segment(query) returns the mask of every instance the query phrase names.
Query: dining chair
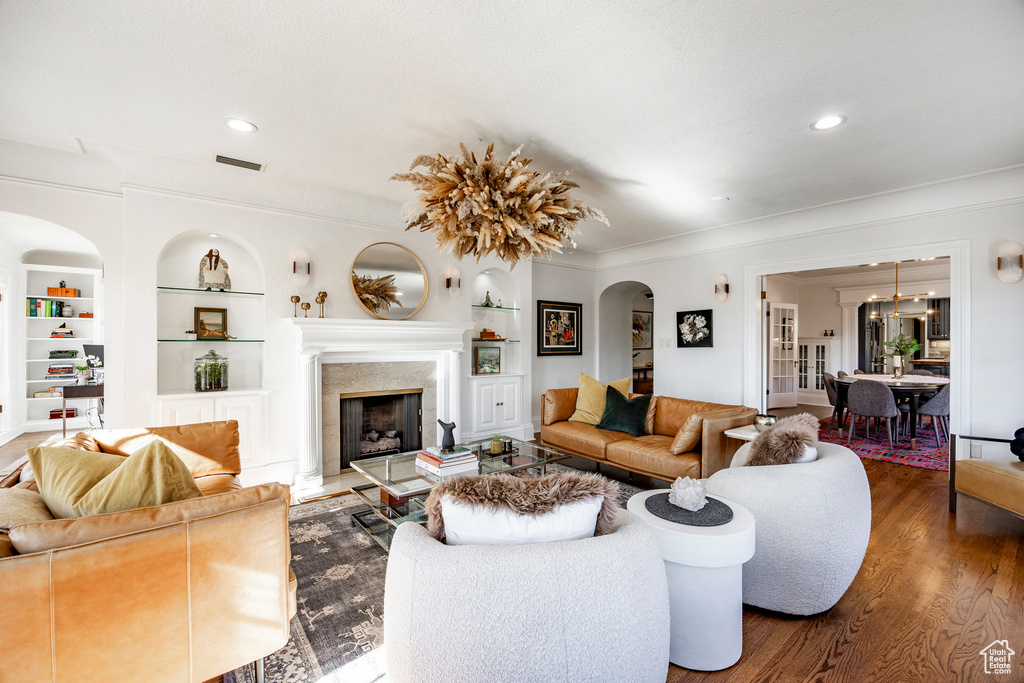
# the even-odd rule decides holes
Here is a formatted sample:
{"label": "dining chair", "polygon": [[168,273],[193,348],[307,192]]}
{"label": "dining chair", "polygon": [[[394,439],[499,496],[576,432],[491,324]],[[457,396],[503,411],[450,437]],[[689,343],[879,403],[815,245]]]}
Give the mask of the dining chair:
{"label": "dining chair", "polygon": [[842,415],[837,415],[837,390],[835,384],[836,377],[828,372],[822,374],[825,384],[826,394],[829,402],[833,409],[827,429],[831,429],[834,420],[836,420],[840,436],[844,425],[843,416],[846,412],[845,406]]}
{"label": "dining chair", "polygon": [[925,369],[913,369],[904,373],[905,375],[926,376],[936,376],[936,373]]}
{"label": "dining chair", "polygon": [[838,378],[843,378],[849,376],[848,373],[845,372],[841,370],[840,369],[837,373]]}
{"label": "dining chair", "polygon": [[[938,445],[942,445],[944,436],[949,442],[949,428],[948,423],[950,403],[949,394],[949,383],[940,389],[933,397],[918,407],[917,414],[920,426],[921,419],[926,416],[931,417],[933,427]],[[909,405],[902,404],[898,406],[900,411],[908,414],[907,421],[909,427]]]}
{"label": "dining chair", "polygon": [[856,369],[854,369],[854,375],[865,374],[866,374],[864,371],[858,368]]}
{"label": "dining chair", "polygon": [[870,439],[870,418],[885,418],[890,448],[893,447],[893,430],[898,428],[899,420],[894,423],[893,418],[898,418],[900,414],[891,390],[883,383],[867,380],[855,381],[849,388],[846,405],[851,417],[851,422],[848,437],[848,446],[851,442],[855,430],[856,416],[861,416],[865,418],[865,433]]}

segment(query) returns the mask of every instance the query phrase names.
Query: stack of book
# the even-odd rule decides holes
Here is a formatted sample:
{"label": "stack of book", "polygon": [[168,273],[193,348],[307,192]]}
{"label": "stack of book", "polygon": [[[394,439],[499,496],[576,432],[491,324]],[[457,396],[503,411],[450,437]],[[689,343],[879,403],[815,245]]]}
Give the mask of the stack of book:
{"label": "stack of book", "polygon": [[74,333],[73,329],[67,328],[62,325],[61,327],[55,328],[51,331],[50,338],[74,338]]}
{"label": "stack of book", "polygon": [[73,379],[75,374],[75,364],[72,362],[63,362],[59,363],[50,363],[47,372],[45,379]]}
{"label": "stack of book", "polygon": [[57,287],[47,287],[47,296],[58,297],[77,298],[79,294],[79,290],[77,288]]}
{"label": "stack of book", "polygon": [[439,476],[446,476],[463,473],[476,473],[478,469],[478,460],[475,454],[465,447],[456,446],[452,453],[442,453],[440,448],[434,447],[429,447],[417,454],[416,466],[432,474]]}
{"label": "stack of book", "polygon": [[77,417],[77,408],[67,408],[66,410],[58,409],[53,409],[49,411],[49,419],[61,419],[62,417],[73,418]]}

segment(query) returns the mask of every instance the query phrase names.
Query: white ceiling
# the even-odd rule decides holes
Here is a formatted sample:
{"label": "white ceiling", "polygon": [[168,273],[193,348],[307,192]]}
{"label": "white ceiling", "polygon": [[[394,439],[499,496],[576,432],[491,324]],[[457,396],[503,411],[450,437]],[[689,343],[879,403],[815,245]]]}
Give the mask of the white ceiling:
{"label": "white ceiling", "polygon": [[72,230],[38,218],[4,212],[0,212],[0,252],[11,258],[19,259],[30,251],[42,251],[94,256],[99,257],[99,252],[93,243]]}
{"label": "white ceiling", "polygon": [[[588,223],[579,246],[598,251],[791,210],[1024,163],[1024,5],[1018,0],[924,2],[755,0],[729,4],[714,0],[617,2],[610,0],[529,0],[511,3],[395,0],[388,2],[151,2],[7,0],[0,5],[0,137],[78,151],[104,141],[206,161],[219,153],[265,163],[268,175],[404,202],[413,196],[408,185],[387,180],[420,153],[455,152],[460,140],[479,148],[494,140],[503,152],[522,142],[540,170],[574,169],[584,198],[608,214],[612,227]],[[848,116],[848,123],[830,132],[811,132],[809,123],[832,111]],[[221,123],[228,115],[252,120],[261,130],[248,136],[229,130]],[[704,202],[721,194],[732,201]]]}

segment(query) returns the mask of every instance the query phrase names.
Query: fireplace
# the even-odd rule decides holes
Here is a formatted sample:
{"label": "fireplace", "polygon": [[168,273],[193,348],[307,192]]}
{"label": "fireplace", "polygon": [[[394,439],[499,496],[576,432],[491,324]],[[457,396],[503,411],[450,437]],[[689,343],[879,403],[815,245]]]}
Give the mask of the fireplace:
{"label": "fireplace", "polygon": [[340,394],[340,465],[343,470],[354,460],[416,450],[422,447],[422,388],[394,391],[372,391]]}

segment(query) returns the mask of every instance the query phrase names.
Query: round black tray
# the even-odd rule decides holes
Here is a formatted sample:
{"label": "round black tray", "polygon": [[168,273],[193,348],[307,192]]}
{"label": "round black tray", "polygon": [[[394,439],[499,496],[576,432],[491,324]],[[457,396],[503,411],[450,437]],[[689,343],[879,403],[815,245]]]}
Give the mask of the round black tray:
{"label": "round black tray", "polygon": [[658,517],[673,522],[693,526],[710,527],[724,525],[733,520],[733,511],[726,503],[707,495],[705,506],[698,511],[690,511],[669,503],[669,492],[649,496],[645,502],[646,509],[652,514]]}

